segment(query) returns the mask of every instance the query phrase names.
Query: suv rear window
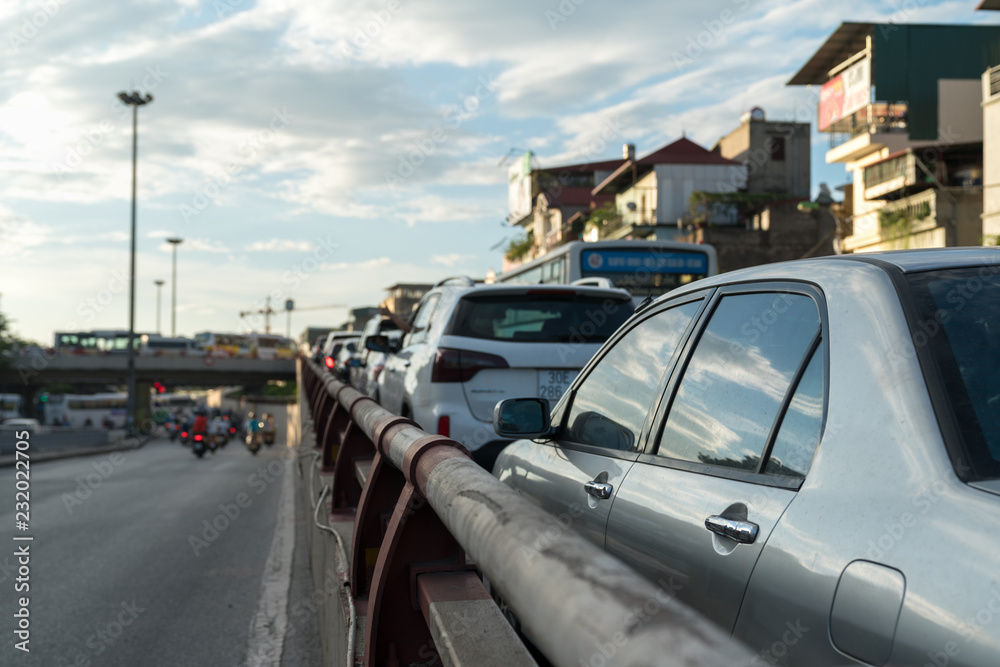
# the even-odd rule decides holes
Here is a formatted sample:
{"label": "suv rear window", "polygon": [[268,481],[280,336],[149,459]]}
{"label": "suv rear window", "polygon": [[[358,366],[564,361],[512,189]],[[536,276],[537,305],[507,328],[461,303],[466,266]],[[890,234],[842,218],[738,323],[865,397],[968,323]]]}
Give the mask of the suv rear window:
{"label": "suv rear window", "polygon": [[616,299],[586,296],[570,291],[563,292],[468,296],[462,298],[447,333],[452,335],[491,340],[534,342],[549,342],[604,343],[634,311],[631,299]]}
{"label": "suv rear window", "polygon": [[1000,479],[1000,266],[922,272],[908,276],[909,285],[913,290],[920,320],[913,336],[914,346],[929,348],[942,374],[948,400],[956,416],[966,453],[974,470],[974,477],[980,479]]}

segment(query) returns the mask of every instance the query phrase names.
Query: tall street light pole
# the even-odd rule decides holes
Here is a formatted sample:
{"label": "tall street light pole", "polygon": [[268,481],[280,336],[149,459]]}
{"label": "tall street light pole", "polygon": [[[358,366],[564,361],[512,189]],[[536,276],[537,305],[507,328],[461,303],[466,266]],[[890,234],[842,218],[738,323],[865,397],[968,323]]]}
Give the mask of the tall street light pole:
{"label": "tall street light pole", "polygon": [[172,245],[172,302],[171,325],[171,336],[176,338],[176,293],[177,277],[176,272],[177,250],[177,246],[184,241],[180,238],[167,238],[166,241]]}
{"label": "tall street light pole", "polygon": [[157,288],[157,301],[156,324],[156,332],[162,335],[161,328],[161,301],[162,287],[165,281],[161,280],[155,280],[154,283]]}
{"label": "tall street light pole", "polygon": [[127,383],[128,387],[126,423],[126,429],[129,434],[135,433],[136,389],[135,350],[134,340],[135,336],[135,274],[136,252],[136,193],[137,171],[137,117],[138,107],[149,103],[154,99],[148,92],[144,97],[135,91],[128,93],[123,91],[117,94],[120,100],[133,108],[132,184],[130,268],[129,332],[127,358]]}

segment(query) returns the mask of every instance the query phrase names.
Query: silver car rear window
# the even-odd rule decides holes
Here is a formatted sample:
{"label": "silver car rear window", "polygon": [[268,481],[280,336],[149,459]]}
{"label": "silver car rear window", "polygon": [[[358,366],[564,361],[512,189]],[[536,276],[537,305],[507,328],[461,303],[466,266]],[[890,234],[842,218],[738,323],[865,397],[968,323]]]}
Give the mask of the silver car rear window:
{"label": "silver car rear window", "polygon": [[918,309],[919,321],[913,333],[913,342],[916,348],[927,347],[941,372],[947,399],[956,418],[968,459],[974,468],[974,478],[993,479],[1000,477],[1000,266],[979,267],[922,272],[906,276]]}

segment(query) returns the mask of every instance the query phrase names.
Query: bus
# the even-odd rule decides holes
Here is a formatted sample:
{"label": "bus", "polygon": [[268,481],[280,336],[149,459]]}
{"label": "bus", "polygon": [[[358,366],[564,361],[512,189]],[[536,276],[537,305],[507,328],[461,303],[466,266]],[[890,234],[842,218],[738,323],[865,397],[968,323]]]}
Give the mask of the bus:
{"label": "bus", "polygon": [[591,242],[573,241],[558,247],[539,258],[497,276],[496,283],[547,284],[568,284],[578,280],[590,278],[608,278],[615,286],[628,290],[636,300],[649,296],[656,297],[678,287],[718,273],[715,248],[709,245],[666,241],[617,240]]}
{"label": "bus", "polygon": [[91,426],[100,427],[108,424],[114,427],[124,427],[127,409],[127,395],[123,393],[100,393],[87,395],[67,394],[50,394],[45,409],[45,420],[47,424],[75,427]]}
{"label": "bus", "polygon": [[161,394],[155,393],[151,395],[150,404],[153,421],[158,424],[162,424],[166,422],[172,414],[178,412],[191,414],[199,405],[198,400],[190,394],[186,393],[165,393]]}
{"label": "bus", "polygon": [[269,334],[252,333],[247,336],[249,343],[250,357],[267,360],[280,359],[293,359],[297,356],[298,348],[293,339],[282,336]]}
{"label": "bus", "polygon": [[0,422],[9,419],[21,417],[22,395],[13,393],[4,393],[0,395]]}
{"label": "bus", "polygon": [[[128,350],[129,330],[102,330],[100,331],[78,332],[55,332],[55,349],[57,354],[92,355],[126,354]],[[135,332],[133,346],[138,350],[141,338],[144,334]]]}
{"label": "bus", "polygon": [[222,358],[244,358],[249,357],[250,349],[248,335],[229,333],[203,332],[195,335],[194,339],[204,351],[207,356]]}
{"label": "bus", "polygon": [[138,350],[140,356],[203,356],[205,353],[195,340],[181,337],[164,337],[157,335],[143,334],[140,339]]}

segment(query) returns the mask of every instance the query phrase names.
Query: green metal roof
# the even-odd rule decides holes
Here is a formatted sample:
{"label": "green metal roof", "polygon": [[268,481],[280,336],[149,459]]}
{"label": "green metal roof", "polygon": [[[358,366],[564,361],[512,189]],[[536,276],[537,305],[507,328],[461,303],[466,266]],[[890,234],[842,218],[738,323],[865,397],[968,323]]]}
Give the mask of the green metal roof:
{"label": "green metal roof", "polygon": [[877,99],[883,101],[906,101],[908,105],[908,125],[910,139],[938,139],[938,81],[942,79],[980,79],[985,70],[1000,62],[1000,26],[938,25],[909,25],[875,24],[872,35],[873,52],[872,79]]}
{"label": "green metal roof", "polygon": [[871,80],[877,101],[907,102],[909,135],[914,140],[938,138],[938,80],[943,79],[979,79],[985,70],[1000,63],[1000,26],[928,24],[858,23],[843,23],[788,83],[788,85],[821,85],[826,82],[831,69],[865,48],[866,36],[872,39],[872,65]]}

